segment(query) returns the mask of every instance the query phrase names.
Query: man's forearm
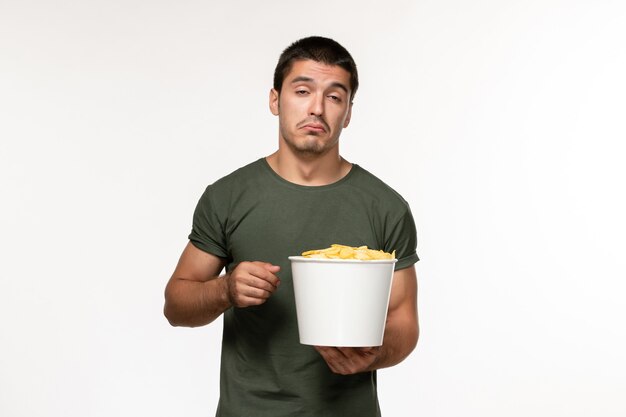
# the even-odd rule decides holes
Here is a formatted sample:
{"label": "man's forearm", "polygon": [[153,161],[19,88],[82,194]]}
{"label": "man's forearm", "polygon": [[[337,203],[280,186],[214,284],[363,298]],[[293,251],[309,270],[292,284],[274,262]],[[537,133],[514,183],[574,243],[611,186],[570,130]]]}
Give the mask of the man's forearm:
{"label": "man's forearm", "polygon": [[171,325],[176,326],[195,327],[205,325],[212,322],[231,306],[228,295],[228,290],[224,277],[218,277],[205,282],[194,281],[181,278],[173,279],[168,285],[165,292],[165,300],[164,313]]}
{"label": "man's forearm", "polygon": [[380,353],[372,365],[369,370],[379,369],[393,366],[404,360],[414,349],[417,343],[419,336],[419,326],[413,320],[397,321],[388,321],[385,329],[383,343]]}

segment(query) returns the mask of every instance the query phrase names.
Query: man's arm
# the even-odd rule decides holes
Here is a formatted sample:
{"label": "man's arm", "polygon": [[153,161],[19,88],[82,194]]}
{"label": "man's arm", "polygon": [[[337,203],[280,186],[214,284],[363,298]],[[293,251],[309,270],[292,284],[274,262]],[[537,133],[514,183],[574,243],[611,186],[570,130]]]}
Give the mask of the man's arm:
{"label": "man's arm", "polygon": [[419,329],[417,305],[417,282],[415,266],[396,271],[394,274],[383,341],[383,345],[379,347],[359,348],[329,347],[316,347],[333,372],[341,374],[350,374],[393,366],[406,358],[416,346],[419,335]]}
{"label": "man's arm", "polygon": [[220,273],[226,264],[225,260],[196,248],[192,243],[188,243],[181,256],[177,266],[165,289],[165,298],[164,313],[169,322],[174,326],[196,327],[211,323],[225,311],[232,306],[245,307],[264,303],[275,290],[279,283],[279,279],[275,274],[281,268],[264,262],[242,262],[230,273],[220,276]]}

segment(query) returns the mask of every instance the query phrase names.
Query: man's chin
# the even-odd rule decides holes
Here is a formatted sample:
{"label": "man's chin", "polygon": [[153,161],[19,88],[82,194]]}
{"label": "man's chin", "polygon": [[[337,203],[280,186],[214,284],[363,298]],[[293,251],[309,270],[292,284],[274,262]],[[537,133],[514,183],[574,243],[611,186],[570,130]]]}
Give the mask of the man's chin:
{"label": "man's chin", "polygon": [[308,148],[297,148],[293,149],[296,154],[300,156],[305,158],[310,159],[321,156],[328,152],[328,149],[307,147]]}
{"label": "man's chin", "polygon": [[292,145],[291,147],[294,152],[305,155],[310,155],[314,156],[317,155],[322,155],[328,151],[328,147],[323,143],[318,142],[320,141],[314,140],[309,140],[304,143],[297,143]]}
{"label": "man's chin", "polygon": [[332,145],[326,141],[328,138],[322,138],[317,135],[307,135],[304,137],[300,137],[295,140],[284,140],[284,141],[293,153],[297,154],[303,157],[312,158],[321,156],[327,153],[332,149],[333,149],[337,142],[334,142]]}

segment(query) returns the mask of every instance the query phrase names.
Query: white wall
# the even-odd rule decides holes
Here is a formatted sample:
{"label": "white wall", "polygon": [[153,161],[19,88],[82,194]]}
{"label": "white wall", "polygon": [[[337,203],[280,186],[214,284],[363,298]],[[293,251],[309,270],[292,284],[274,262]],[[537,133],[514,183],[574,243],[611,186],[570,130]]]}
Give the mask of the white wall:
{"label": "white wall", "polygon": [[385,179],[411,202],[418,228],[421,334],[418,350],[401,365],[379,373],[381,404],[386,416],[625,416],[624,302],[626,270],[624,177],[626,93],[626,6],[621,1],[453,1],[370,1],[266,2],[64,1],[1,1],[0,6],[0,415],[5,416],[206,416],[214,413],[218,391],[220,323],[200,329],[171,329],[162,315],[162,290],[186,241],[194,205],[207,183],[252,160],[272,152],[276,145],[276,120],[266,108],[273,68],[281,50],[296,38],[317,33],[335,38],[353,52],[362,78],[351,124],[342,137],[342,154]]}

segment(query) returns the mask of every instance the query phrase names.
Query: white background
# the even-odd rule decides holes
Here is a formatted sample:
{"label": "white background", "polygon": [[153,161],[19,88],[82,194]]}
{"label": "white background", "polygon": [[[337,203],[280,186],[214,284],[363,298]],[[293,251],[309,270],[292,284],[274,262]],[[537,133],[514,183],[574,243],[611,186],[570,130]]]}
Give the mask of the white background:
{"label": "white background", "polygon": [[268,110],[268,95],[278,54],[293,40],[312,34],[334,37],[349,49],[359,65],[361,84],[350,125],[342,137],[342,154],[381,177],[410,201],[419,232],[419,294],[422,334],[417,350],[400,366],[379,372],[380,401],[385,416],[626,416],[625,310],[625,223],[626,6],[620,0],[414,1],[221,2],[0,0],[0,415],[5,416],[205,416],[214,414],[218,393],[220,323],[197,329],[171,328],[162,315],[163,289],[186,242],[195,205],[206,184],[277,148],[277,121]]}

